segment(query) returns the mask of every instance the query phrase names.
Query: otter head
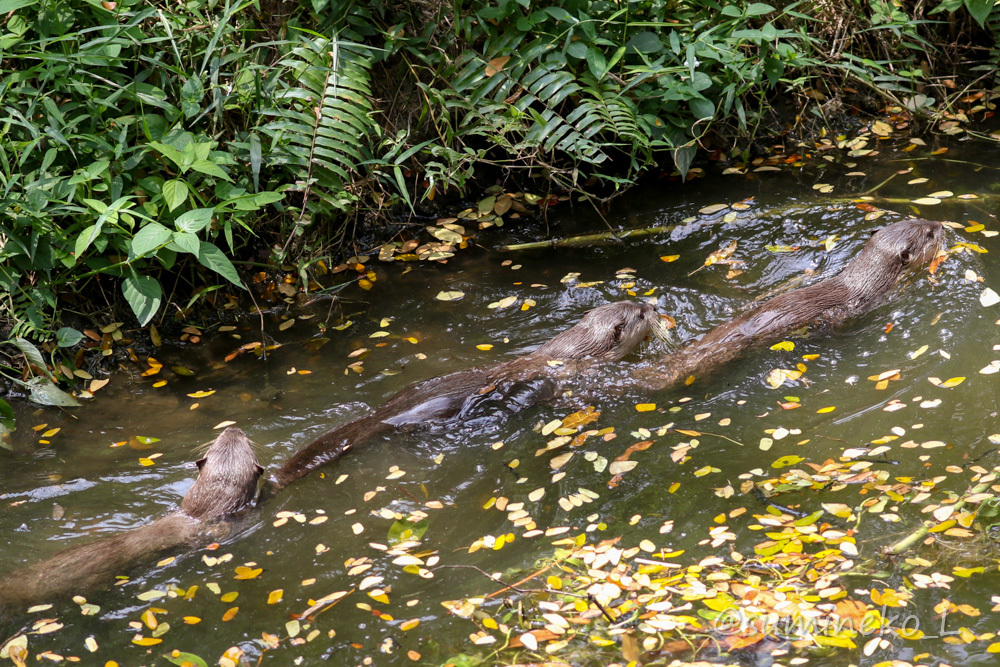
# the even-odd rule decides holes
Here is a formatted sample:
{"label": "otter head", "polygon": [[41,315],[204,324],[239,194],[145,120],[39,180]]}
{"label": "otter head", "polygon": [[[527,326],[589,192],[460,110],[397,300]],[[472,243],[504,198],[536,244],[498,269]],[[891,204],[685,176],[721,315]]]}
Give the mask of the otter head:
{"label": "otter head", "polygon": [[874,245],[880,252],[897,259],[901,270],[920,267],[929,264],[937,254],[944,241],[944,227],[940,222],[917,219],[909,219],[891,224],[877,231],[869,241],[869,245]]}
{"label": "otter head", "polygon": [[240,510],[252,501],[257,491],[257,482],[264,469],[259,465],[251,442],[241,429],[228,426],[209,446],[204,458],[197,461],[199,476],[182,501],[182,511],[193,518],[203,521],[222,517]]}
{"label": "otter head", "polygon": [[648,303],[616,302],[593,309],[587,312],[577,324],[557,336],[536,350],[535,355],[567,360],[591,357],[613,361],[620,360],[636,348],[651,331],[660,332],[660,325],[653,306]]}
{"label": "otter head", "polygon": [[917,219],[908,219],[888,225],[876,231],[856,258],[852,261],[841,275],[855,299],[867,299],[883,294],[908,270],[928,265],[937,254],[944,241],[944,228],[940,222]]}

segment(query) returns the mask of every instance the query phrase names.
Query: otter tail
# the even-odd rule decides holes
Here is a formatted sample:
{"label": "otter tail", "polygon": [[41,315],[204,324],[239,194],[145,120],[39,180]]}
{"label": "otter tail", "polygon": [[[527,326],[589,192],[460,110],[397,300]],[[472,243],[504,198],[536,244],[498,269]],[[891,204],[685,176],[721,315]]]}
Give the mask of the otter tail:
{"label": "otter tail", "polygon": [[360,444],[382,433],[393,430],[393,426],[379,420],[373,414],[339,426],[321,436],[291,457],[275,474],[271,481],[271,491],[277,490],[307,475],[316,469],[334,461]]}

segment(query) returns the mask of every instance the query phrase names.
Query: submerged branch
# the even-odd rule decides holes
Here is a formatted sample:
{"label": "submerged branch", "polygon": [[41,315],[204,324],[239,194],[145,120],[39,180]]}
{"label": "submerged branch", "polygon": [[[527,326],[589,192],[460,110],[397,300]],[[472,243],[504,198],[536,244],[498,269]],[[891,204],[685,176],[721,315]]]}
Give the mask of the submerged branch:
{"label": "submerged branch", "polygon": [[515,251],[548,248],[582,247],[612,240],[617,242],[621,242],[629,238],[636,238],[645,236],[669,233],[675,229],[676,225],[660,225],[652,227],[620,231],[610,230],[606,232],[595,233],[542,241],[498,246],[499,251]]}
{"label": "submerged branch", "polygon": [[[885,554],[894,555],[899,555],[921,540],[929,534],[930,530],[941,523],[940,521],[929,519],[924,521],[918,529],[909,535],[893,544],[884,551]],[[991,486],[991,482],[987,482],[979,484],[971,489],[968,495],[973,495],[985,492]],[[963,498],[953,505],[952,516],[961,511],[965,506],[968,501]]]}

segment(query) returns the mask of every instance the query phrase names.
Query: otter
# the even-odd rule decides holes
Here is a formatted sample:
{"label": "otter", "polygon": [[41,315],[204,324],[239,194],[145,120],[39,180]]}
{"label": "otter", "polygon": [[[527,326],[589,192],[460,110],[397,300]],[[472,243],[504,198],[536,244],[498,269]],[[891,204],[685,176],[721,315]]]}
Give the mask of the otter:
{"label": "otter", "polygon": [[75,595],[114,584],[116,576],[166,551],[224,539],[235,530],[235,525],[228,520],[250,505],[256,493],[258,480],[263,471],[248,438],[239,428],[228,427],[211,443],[204,458],[198,461],[199,476],[182,501],[181,509],[139,528],[93,542],[64,549],[45,561],[22,569],[0,579],[0,612],[13,614],[35,604],[61,596]]}
{"label": "otter", "polygon": [[272,478],[273,489],[281,488],[339,457],[362,442],[384,433],[440,425],[467,416],[489,401],[499,401],[508,412],[520,411],[557,394],[561,378],[581,372],[594,363],[620,360],[636,348],[649,332],[662,339],[665,333],[653,306],[647,303],[618,302],[601,306],[586,313],[578,323],[525,356],[506,362],[466,370],[415,383],[398,392],[372,414],[339,426],[323,435],[291,457]]}
{"label": "otter", "polygon": [[637,369],[633,374],[643,389],[660,390],[683,383],[690,377],[701,377],[733,360],[749,348],[773,342],[793,331],[806,326],[827,327],[837,325],[870,311],[910,269],[927,265],[938,253],[944,238],[944,228],[940,222],[917,219],[906,219],[877,230],[859,253],[842,272],[812,285],[792,290],[769,300],[710,331],[701,338],[684,344],[673,353],[664,355],[653,366]]}

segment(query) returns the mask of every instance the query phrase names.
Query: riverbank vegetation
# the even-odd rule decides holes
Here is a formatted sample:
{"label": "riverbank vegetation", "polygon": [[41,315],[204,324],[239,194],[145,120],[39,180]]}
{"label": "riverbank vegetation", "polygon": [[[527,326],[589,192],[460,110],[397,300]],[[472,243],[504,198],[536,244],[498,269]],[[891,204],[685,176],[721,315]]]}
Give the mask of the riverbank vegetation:
{"label": "riverbank vegetation", "polygon": [[[421,246],[422,223],[445,201],[492,192],[493,215],[524,208],[526,196],[541,212],[558,194],[599,205],[650,173],[686,177],[697,159],[750,159],[758,140],[789,131],[820,132],[854,115],[895,106],[895,116],[953,132],[972,109],[990,113],[1000,54],[997,41],[1000,12],[987,0],[948,0],[936,5],[878,2],[717,3],[712,0],[626,2],[500,0],[493,2],[311,0],[307,2],[196,0],[167,5],[130,0],[2,0],[0,26],[2,125],[0,157],[4,215],[0,219],[0,339],[6,376],[26,381],[33,372],[71,383],[80,360],[57,352],[83,339],[65,319],[108,325],[93,313],[135,318],[140,325],[187,317],[198,305],[222,306],[221,289],[239,293],[250,270],[283,268],[304,287],[333,261],[379,247],[385,260]],[[415,257],[441,261],[471,232],[443,225]],[[27,340],[46,343],[51,364]]]}

